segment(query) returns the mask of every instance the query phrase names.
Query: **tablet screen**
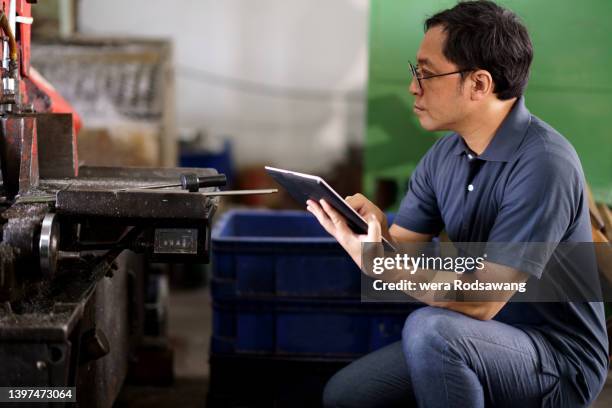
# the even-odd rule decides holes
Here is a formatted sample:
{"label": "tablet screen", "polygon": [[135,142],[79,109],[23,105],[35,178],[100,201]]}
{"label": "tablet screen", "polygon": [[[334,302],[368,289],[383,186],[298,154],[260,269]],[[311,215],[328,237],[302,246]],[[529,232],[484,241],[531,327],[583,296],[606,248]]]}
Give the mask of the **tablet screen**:
{"label": "tablet screen", "polygon": [[[368,226],[367,222],[324,180],[318,176],[265,166],[265,169],[280,185],[284,187],[293,198],[300,203],[306,205],[306,201],[310,199],[317,201],[324,199],[345,218],[349,227],[354,232],[360,234],[367,234]],[[383,236],[383,242],[388,249],[395,250],[395,249]]]}

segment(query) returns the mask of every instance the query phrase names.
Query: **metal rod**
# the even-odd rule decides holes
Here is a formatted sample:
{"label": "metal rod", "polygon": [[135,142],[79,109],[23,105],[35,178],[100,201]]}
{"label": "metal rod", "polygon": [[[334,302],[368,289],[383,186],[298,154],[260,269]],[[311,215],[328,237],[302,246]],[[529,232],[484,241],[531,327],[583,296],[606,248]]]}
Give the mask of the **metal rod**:
{"label": "metal rod", "polygon": [[194,173],[182,173],[180,176],[180,183],[148,185],[124,188],[116,190],[114,191],[124,191],[136,188],[137,189],[160,189],[174,187],[180,187],[185,190],[189,190],[191,192],[197,192],[201,188],[226,186],[227,180],[225,174],[219,174],[199,177]]}
{"label": "metal rod", "polygon": [[55,202],[56,200],[56,196],[54,195],[44,195],[40,196],[28,196],[20,197],[16,199],[15,203],[23,204],[28,203],[34,203]]}
{"label": "metal rod", "polygon": [[[199,192],[195,192],[195,194],[199,194],[205,196],[225,196],[238,195],[261,194],[268,194],[277,193],[279,189],[254,189],[250,190],[233,190],[221,191]],[[149,189],[157,189],[171,187],[178,187],[181,185],[167,185],[163,186],[158,185],[154,186],[148,186],[142,187],[126,188],[118,190],[113,190],[116,192],[123,192],[132,190]]]}
{"label": "metal rod", "polygon": [[115,190],[113,191],[119,192],[139,189],[137,190],[144,189],[160,189],[174,187],[181,187],[181,183],[176,183],[174,184],[168,184],[162,185],[158,184],[154,185],[138,186],[123,188]]}
{"label": "metal rod", "polygon": [[209,196],[225,196],[238,195],[261,194],[268,194],[277,193],[279,189],[255,189],[253,190],[235,190],[221,191],[205,192],[195,193],[200,195]]}

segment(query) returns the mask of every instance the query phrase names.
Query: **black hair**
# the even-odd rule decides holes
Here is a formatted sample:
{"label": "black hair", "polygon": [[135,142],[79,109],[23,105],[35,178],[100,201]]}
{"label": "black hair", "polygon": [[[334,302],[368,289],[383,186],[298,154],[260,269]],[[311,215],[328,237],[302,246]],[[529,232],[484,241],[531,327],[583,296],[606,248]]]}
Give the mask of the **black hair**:
{"label": "black hair", "polygon": [[491,1],[467,1],[459,3],[452,8],[437,13],[425,21],[425,31],[436,26],[441,26],[447,35],[443,50],[445,57],[463,70],[478,69],[487,70],[492,76],[494,84],[494,92],[500,100],[505,100],[521,96],[527,85],[530,67],[533,57],[533,47],[526,28],[515,13],[496,4]]}

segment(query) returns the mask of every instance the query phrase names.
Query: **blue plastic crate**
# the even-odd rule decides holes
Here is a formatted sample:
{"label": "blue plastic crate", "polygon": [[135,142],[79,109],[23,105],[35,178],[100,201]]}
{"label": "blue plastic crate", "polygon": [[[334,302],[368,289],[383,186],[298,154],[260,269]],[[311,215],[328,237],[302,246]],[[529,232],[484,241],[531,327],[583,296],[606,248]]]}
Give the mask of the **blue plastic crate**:
{"label": "blue plastic crate", "polygon": [[360,271],[334,238],[327,234],[311,214],[303,211],[235,210],[226,213],[219,219],[212,232],[212,261],[213,277],[226,284],[222,287],[213,287],[213,297],[221,296],[225,297],[233,293],[237,296],[270,296],[301,297],[356,298],[360,296]]}
{"label": "blue plastic crate", "polygon": [[377,349],[400,339],[404,321],[408,314],[420,306],[416,304],[391,304],[363,303],[355,300],[307,301],[273,298],[263,298],[256,300],[226,300],[213,302],[213,336],[211,342],[211,351],[215,353],[261,354],[272,355],[313,356],[334,358],[343,357],[356,357]]}

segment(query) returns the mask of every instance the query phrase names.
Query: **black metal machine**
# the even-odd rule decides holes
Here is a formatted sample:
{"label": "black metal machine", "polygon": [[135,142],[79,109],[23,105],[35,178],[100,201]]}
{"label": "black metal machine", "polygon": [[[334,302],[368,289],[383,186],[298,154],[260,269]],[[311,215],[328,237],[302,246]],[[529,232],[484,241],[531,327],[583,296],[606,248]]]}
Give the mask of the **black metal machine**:
{"label": "black metal machine", "polygon": [[[0,100],[0,161],[1,173],[0,206],[0,386],[75,386],[78,405],[90,407],[112,405],[132,365],[142,363],[145,288],[148,262],[208,262],[210,250],[210,223],[217,207],[216,193],[226,180],[213,169],[193,169],[161,168],[152,169],[79,167],[72,114],[47,113],[51,96],[27,78],[29,31],[26,27],[30,1],[3,1],[0,5],[13,24],[2,24],[5,45],[3,56],[7,69],[2,70],[2,94]],[[15,28],[15,15],[22,16],[21,27]],[[184,189],[163,186],[183,183]]]}
{"label": "black metal machine", "polygon": [[[3,126],[0,141],[3,195],[0,210],[0,358],[3,368],[0,372],[0,385],[5,386],[76,386],[80,404],[84,406],[111,406],[127,374],[129,361],[136,355],[143,336],[144,318],[145,259],[158,262],[208,262],[210,247],[210,222],[216,208],[216,197],[182,190],[141,189],[137,187],[178,181],[184,169],[76,168],[70,115],[25,113],[5,113],[0,120]],[[224,180],[212,169],[190,169],[202,179],[211,178],[213,185],[203,188],[202,193],[214,192]],[[126,249],[143,256],[120,256]]]}

